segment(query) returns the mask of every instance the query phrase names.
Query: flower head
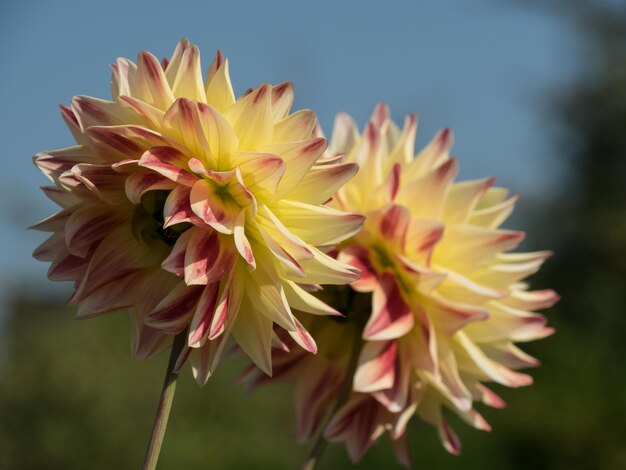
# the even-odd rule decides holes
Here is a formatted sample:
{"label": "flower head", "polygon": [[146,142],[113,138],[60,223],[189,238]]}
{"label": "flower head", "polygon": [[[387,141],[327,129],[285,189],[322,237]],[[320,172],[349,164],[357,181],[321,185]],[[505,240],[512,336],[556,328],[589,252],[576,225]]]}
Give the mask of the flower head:
{"label": "flower head", "polygon": [[40,153],[34,162],[55,184],[43,189],[63,210],[35,227],[54,234],[35,251],[36,258],[52,262],[49,272],[50,279],[75,281],[71,302],[78,305],[79,318],[125,308],[130,309],[134,327],[134,353],[144,358],[167,346],[173,335],[187,331],[187,345],[180,363],[190,354],[197,381],[204,383],[215,368],[227,337],[232,336],[262,370],[271,374],[271,348],[274,323],[283,328],[304,348],[315,353],[316,343],[292,313],[292,308],[323,315],[336,313],[306,291],[322,284],[343,284],[357,279],[356,269],[325,254],[327,247],[342,241],[361,229],[363,218],[323,205],[332,194],[356,172],[356,164],[326,162],[322,157],[327,141],[315,135],[316,118],[309,109],[290,113],[293,96],[292,84],[262,85],[236,99],[230,81],[227,60],[218,52],[203,81],[199,49],[182,39],[170,60],[159,61],[148,52],[140,52],[136,63],[119,58],[112,68],[112,101],[82,96],[73,98],[71,107],[61,106],[62,114],[77,143],[75,147]]}
{"label": "flower head", "polygon": [[[460,452],[460,443],[441,412],[446,407],[477,429],[488,430],[489,426],[473,405],[477,400],[494,407],[504,407],[504,402],[483,383],[492,381],[512,388],[531,384],[532,378],[517,369],[538,365],[538,361],[520,350],[515,343],[539,339],[552,333],[543,316],[532,311],[551,306],[559,297],[551,290],[529,291],[523,279],[537,271],[550,252],[510,253],[524,237],[524,233],[498,228],[511,212],[517,196],[509,197],[505,189],[494,187],[492,178],[454,183],[458,162],[449,156],[453,136],[449,130],[442,131],[415,158],[413,152],[417,118],[410,114],[401,130],[391,121],[386,105],[379,104],[361,136],[349,115],[337,115],[329,153],[345,155],[343,160],[360,164],[359,174],[339,190],[334,200],[335,207],[367,215],[364,230],[340,245],[337,258],[361,269],[361,278],[351,283],[352,290],[339,288],[324,297],[347,316],[343,321],[323,318],[307,319],[306,324],[318,339],[319,355],[307,357],[285,337],[283,347],[275,352],[275,363],[282,376],[297,376],[296,399],[300,438],[310,437],[321,424],[322,418],[336,402],[345,376],[353,372],[351,390],[342,406],[336,409],[324,433],[329,441],[345,441],[351,458],[356,461],[384,432],[390,436],[401,462],[409,460],[404,431],[413,414],[436,427],[445,448],[453,454]],[[252,384],[265,381],[252,371],[249,377]],[[352,369],[350,349],[357,349]]]}

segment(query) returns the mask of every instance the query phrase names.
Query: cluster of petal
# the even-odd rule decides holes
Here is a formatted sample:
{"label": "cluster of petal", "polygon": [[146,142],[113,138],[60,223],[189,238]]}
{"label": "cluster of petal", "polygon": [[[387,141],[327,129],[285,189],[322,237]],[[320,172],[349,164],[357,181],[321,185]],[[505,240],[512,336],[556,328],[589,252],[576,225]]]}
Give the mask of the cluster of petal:
{"label": "cluster of petal", "polygon": [[[504,402],[483,383],[494,382],[512,388],[531,384],[533,378],[517,370],[538,365],[538,361],[520,350],[515,344],[542,338],[552,333],[543,316],[532,312],[551,306],[559,297],[551,290],[530,291],[522,280],[537,271],[550,252],[510,253],[522,241],[524,233],[498,228],[511,212],[518,195],[509,197],[506,189],[494,187],[492,178],[454,183],[458,162],[448,154],[453,143],[450,130],[441,131],[416,157],[413,153],[417,124],[414,114],[408,116],[401,130],[390,118],[387,106],[379,104],[361,136],[350,116],[341,113],[336,120],[329,152],[361,167],[358,175],[340,189],[334,200],[335,207],[367,215],[364,230],[339,246],[338,258],[360,269],[362,277],[351,284],[353,290],[368,297],[368,308],[346,310],[347,322],[317,318],[306,325],[318,338],[319,354],[308,358],[286,339],[284,348],[275,352],[275,363],[283,375],[297,377],[296,401],[300,438],[311,437],[336,400],[341,381],[349,372],[351,335],[359,335],[362,340],[350,395],[346,403],[335,412],[324,434],[329,441],[345,441],[351,458],[356,461],[383,433],[389,434],[401,463],[410,461],[404,430],[413,414],[436,427],[445,449],[454,454],[460,453],[460,442],[444,418],[445,407],[479,430],[491,429],[473,405],[478,400],[491,407],[504,407]],[[249,374],[253,384],[264,381],[256,374]],[[336,306],[346,305],[336,300]]]}
{"label": "cluster of petal", "polygon": [[61,106],[63,116],[78,145],[38,154],[34,162],[54,184],[43,189],[63,210],[34,227],[53,233],[35,252],[35,258],[52,262],[49,272],[50,279],[75,281],[71,302],[78,305],[78,317],[87,317],[123,308],[130,309],[134,330],[134,353],[144,358],[168,346],[174,335],[186,332],[188,341],[178,365],[190,357],[197,381],[204,384],[217,365],[226,340],[232,336],[262,370],[271,375],[271,351],[275,324],[286,331],[302,348],[315,353],[316,343],[293,314],[292,308],[322,316],[335,312],[308,293],[323,284],[344,284],[357,278],[356,269],[325,254],[329,247],[355,234],[362,227],[363,217],[323,205],[336,190],[356,173],[356,165],[325,160],[326,140],[316,136],[316,118],[309,109],[290,113],[294,92],[290,82],[274,86],[265,84],[236,99],[230,81],[227,62],[219,51],[203,80],[199,49],[182,39],[170,60],[159,61],[148,52],[139,53],[137,63],[119,58],[112,68],[112,101],[83,96],[74,97],[70,107]]}

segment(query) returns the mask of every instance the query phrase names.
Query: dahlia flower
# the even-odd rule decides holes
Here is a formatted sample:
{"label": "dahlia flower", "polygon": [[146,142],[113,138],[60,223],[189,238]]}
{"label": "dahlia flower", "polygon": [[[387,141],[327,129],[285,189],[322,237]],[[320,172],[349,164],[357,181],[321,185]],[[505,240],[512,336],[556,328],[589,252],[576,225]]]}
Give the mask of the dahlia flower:
{"label": "dahlia flower", "polygon": [[[505,189],[493,186],[493,178],[456,182],[457,160],[449,156],[453,134],[444,129],[414,158],[413,151],[417,124],[415,115],[408,115],[402,130],[390,119],[387,106],[379,104],[361,136],[349,115],[337,115],[329,152],[360,166],[359,174],[339,190],[332,202],[337,209],[359,212],[367,216],[364,230],[338,246],[338,258],[361,270],[361,277],[350,286],[326,292],[324,299],[346,315],[344,319],[307,318],[304,325],[318,338],[318,356],[305,355],[285,334],[274,353],[275,377],[296,377],[297,383],[295,394],[299,439],[311,438],[323,425],[323,434],[328,441],[345,441],[351,459],[356,462],[383,433],[389,436],[401,462],[408,465],[409,459],[405,430],[408,420],[415,415],[436,427],[444,447],[454,455],[460,452],[460,442],[442,412],[446,408],[477,429],[490,430],[489,425],[473,405],[478,401],[498,409],[506,404],[484,384],[490,381],[513,388],[531,384],[533,378],[517,370],[539,364],[515,344],[542,338],[552,333],[543,316],[533,311],[551,306],[559,297],[551,290],[530,290],[522,280],[537,270],[551,252],[510,253],[522,240],[525,233],[498,228],[512,211],[518,195],[509,197]],[[244,378],[253,386],[268,380],[251,369]],[[345,393],[340,390],[347,374],[349,382]],[[331,413],[331,420],[325,425],[322,418]]]}
{"label": "dahlia flower", "polygon": [[325,139],[315,136],[316,117],[309,109],[290,113],[293,97],[292,84],[262,85],[235,98],[229,76],[227,60],[218,52],[203,81],[199,49],[182,39],[170,60],[159,61],[147,51],[138,54],[137,64],[122,58],[112,65],[112,101],[83,96],[74,97],[70,106],[61,106],[62,114],[76,141],[76,146],[37,154],[35,164],[55,184],[42,189],[62,210],[34,227],[53,233],[33,254],[38,259],[52,262],[48,274],[51,280],[73,280],[75,289],[69,303],[78,305],[78,317],[83,318],[121,309],[129,309],[133,325],[133,352],[139,358],[147,357],[169,346],[174,335],[187,332],[186,346],[178,361],[178,369],[189,355],[197,382],[204,384],[217,365],[225,343],[230,335],[262,370],[270,375],[274,323],[287,332],[302,348],[315,353],[316,343],[293,314],[292,309],[322,315],[337,313],[307,292],[322,284],[343,284],[357,279],[355,268],[324,253],[328,248],[354,234],[362,227],[363,217],[323,205],[358,170],[354,163],[334,163],[320,159],[327,146]]}

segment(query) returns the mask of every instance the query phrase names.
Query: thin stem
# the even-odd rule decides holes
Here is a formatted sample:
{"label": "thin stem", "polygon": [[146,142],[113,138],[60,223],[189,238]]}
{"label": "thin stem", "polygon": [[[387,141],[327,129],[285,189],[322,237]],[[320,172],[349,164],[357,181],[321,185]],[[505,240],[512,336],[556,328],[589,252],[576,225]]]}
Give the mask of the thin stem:
{"label": "thin stem", "polygon": [[180,353],[184,348],[188,332],[184,331],[175,337],[172,347],[160,399],[157,410],[150,440],[144,461],[143,470],[155,470],[157,464],[167,425],[176,387],[178,372],[173,371]]}
{"label": "thin stem", "polygon": [[353,343],[351,348],[349,361],[344,382],[343,382],[337,399],[331,412],[327,415],[325,420],[319,431],[315,442],[303,466],[303,470],[313,470],[320,459],[329,442],[324,437],[325,431],[334,415],[346,402],[352,389],[353,378],[357,367],[359,354],[361,343],[361,332],[357,329],[354,333]]}

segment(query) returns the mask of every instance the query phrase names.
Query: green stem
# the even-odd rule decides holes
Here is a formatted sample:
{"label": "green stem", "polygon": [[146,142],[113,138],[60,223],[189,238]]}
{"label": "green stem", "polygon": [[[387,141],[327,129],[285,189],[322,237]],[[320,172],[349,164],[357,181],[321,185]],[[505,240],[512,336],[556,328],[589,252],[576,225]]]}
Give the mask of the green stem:
{"label": "green stem", "polygon": [[328,444],[324,436],[325,431],[336,412],[345,404],[349,397],[352,389],[353,379],[357,366],[361,343],[361,332],[358,328],[355,332],[353,343],[350,353],[350,357],[346,374],[345,379],[342,385],[336,402],[331,412],[326,417],[318,432],[318,435],[304,464],[303,470],[313,470],[320,459]]}
{"label": "green stem", "polygon": [[188,332],[184,331],[175,337],[172,347],[160,399],[157,410],[150,440],[144,461],[143,470],[155,470],[163,441],[174,396],[178,374],[174,369],[178,358],[185,345]]}

